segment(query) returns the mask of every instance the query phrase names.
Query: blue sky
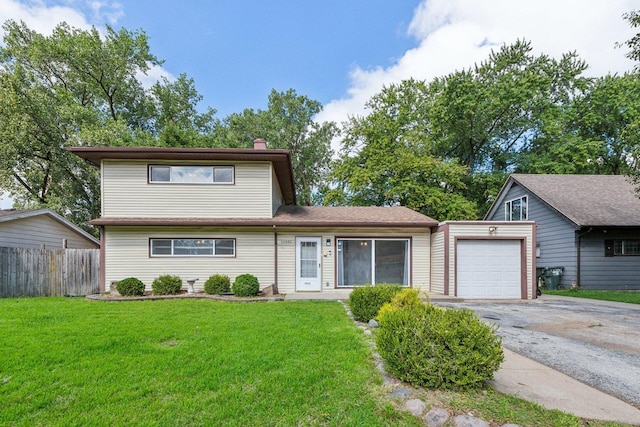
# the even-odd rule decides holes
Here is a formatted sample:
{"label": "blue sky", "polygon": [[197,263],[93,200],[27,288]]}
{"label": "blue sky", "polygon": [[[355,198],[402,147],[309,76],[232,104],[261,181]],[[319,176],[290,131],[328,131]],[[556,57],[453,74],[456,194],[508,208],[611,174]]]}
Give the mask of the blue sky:
{"label": "blue sky", "polygon": [[[204,97],[201,108],[211,107],[217,110],[219,119],[247,108],[266,108],[267,98],[272,88],[282,91],[293,88],[301,95],[320,101],[325,107],[315,120],[343,122],[350,116],[366,114],[365,102],[385,85],[411,78],[428,80],[467,67],[485,59],[492,50],[521,38],[531,41],[536,52],[558,57],[564,52],[575,51],[590,65],[587,75],[597,76],[628,71],[634,66],[614,44],[628,39],[635,33],[621,17],[624,12],[640,9],[640,0],[329,0],[322,1],[196,0],[173,1],[158,0],[0,0],[0,22],[10,19],[25,21],[29,27],[45,34],[61,21],[80,28],[112,26],[147,32],[152,53],[166,63],[151,72],[149,82],[165,76],[171,79],[183,72],[195,79],[197,89]],[[0,195],[0,208],[10,203]]]}

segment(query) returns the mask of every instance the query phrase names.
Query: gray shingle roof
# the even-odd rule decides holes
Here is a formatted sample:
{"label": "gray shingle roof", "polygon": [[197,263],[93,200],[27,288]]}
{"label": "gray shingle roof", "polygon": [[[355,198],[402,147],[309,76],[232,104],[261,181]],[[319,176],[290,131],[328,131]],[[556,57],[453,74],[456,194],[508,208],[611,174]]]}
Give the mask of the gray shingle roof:
{"label": "gray shingle roof", "polygon": [[518,184],[524,187],[579,226],[640,226],[640,199],[635,192],[635,187],[625,176],[615,175],[565,175],[543,174],[512,174],[511,178]]}

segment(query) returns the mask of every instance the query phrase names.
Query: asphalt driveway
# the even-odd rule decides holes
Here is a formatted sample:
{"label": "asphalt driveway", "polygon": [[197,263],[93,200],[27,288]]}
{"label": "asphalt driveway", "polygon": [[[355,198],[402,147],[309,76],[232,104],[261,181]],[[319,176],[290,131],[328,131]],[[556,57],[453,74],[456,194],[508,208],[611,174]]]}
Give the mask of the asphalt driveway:
{"label": "asphalt driveway", "polygon": [[503,345],[507,348],[562,372],[597,389],[640,407],[640,305],[607,303],[575,298],[566,299],[544,296],[535,301],[497,302],[470,301],[449,303],[433,301],[437,305],[472,309],[482,320],[499,325],[498,334],[503,337]]}

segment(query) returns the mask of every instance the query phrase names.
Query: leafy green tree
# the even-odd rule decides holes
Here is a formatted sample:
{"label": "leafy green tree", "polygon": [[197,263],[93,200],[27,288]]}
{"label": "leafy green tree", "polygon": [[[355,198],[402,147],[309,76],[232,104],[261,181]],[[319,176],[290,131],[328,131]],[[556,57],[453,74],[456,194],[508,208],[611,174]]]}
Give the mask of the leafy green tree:
{"label": "leafy green tree", "polygon": [[478,217],[476,204],[466,199],[459,192],[466,187],[463,181],[468,169],[454,160],[444,160],[433,155],[432,149],[433,143],[428,134],[424,132],[425,119],[420,108],[424,100],[424,82],[409,80],[396,85],[392,85],[373,97],[367,105],[373,111],[366,117],[352,118],[347,126],[340,159],[336,161],[330,176],[330,181],[323,189],[325,204],[335,205],[380,206],[403,205],[440,220],[470,219]]}
{"label": "leafy green tree", "polygon": [[51,207],[80,225],[100,215],[99,177],[96,168],[85,165],[83,161],[65,150],[67,146],[86,145],[184,145],[200,143],[204,134],[210,133],[213,126],[212,109],[200,115],[195,110],[195,104],[200,100],[192,80],[182,75],[174,82],[163,80],[147,91],[137,77],[162,62],[150,53],[146,35],[141,31],[115,30],[109,27],[102,36],[95,27],[89,30],[75,29],[64,23],[57,26],[48,37],[30,29],[23,23],[8,21],[4,25],[4,45],[0,50],[0,159],[0,189],[10,194],[18,206],[28,208]]}
{"label": "leafy green tree", "polygon": [[324,178],[328,171],[332,155],[331,141],[338,133],[338,129],[334,122],[317,123],[313,119],[322,109],[321,103],[299,94],[291,88],[285,92],[279,92],[274,89],[269,94],[267,110],[246,109],[240,114],[232,114],[223,120],[216,129],[215,145],[225,147],[251,147],[255,138],[263,138],[269,142],[271,148],[286,149],[290,151],[296,187],[297,202],[301,205],[311,205],[314,190],[322,184]]}
{"label": "leafy green tree", "polygon": [[[640,33],[636,33],[632,38],[625,42],[617,45],[620,46],[626,46],[629,50],[626,55],[626,57],[636,62],[635,71],[640,71],[640,50]],[[632,28],[636,28],[640,27],[640,12],[635,10],[624,14],[623,16],[625,20],[627,20],[629,24]]]}
{"label": "leafy green tree", "polygon": [[210,107],[203,113],[199,113],[197,107],[202,99],[195,86],[194,80],[183,73],[173,82],[164,77],[151,88],[151,94],[155,102],[154,118],[155,122],[155,131],[158,135],[160,145],[177,147],[184,146],[196,147],[210,144],[209,138],[213,135],[216,122],[214,118],[216,111]]}
{"label": "leafy green tree", "polygon": [[[419,177],[413,177],[409,181],[427,186],[433,192],[448,194],[447,198],[435,197],[441,202],[460,206],[458,202],[464,201],[474,209],[454,209],[455,216],[441,206],[435,215],[438,219],[471,218],[488,208],[507,174],[518,167],[522,150],[526,150],[545,128],[545,120],[554,117],[587,87],[588,80],[580,76],[587,65],[573,53],[565,54],[559,61],[544,55],[533,56],[530,42],[518,41],[491,53],[488,59],[471,68],[455,72],[428,82],[411,80],[386,88],[369,102],[371,114],[364,118],[354,118],[346,125],[343,155],[357,159],[352,167],[371,168],[372,175],[356,183],[358,172],[351,177],[345,172],[334,174],[333,188],[326,191],[330,202],[335,203],[341,190],[345,199],[355,201],[366,191],[366,203],[372,200],[389,200],[393,203],[410,203],[407,197],[397,197],[397,201],[387,198],[392,180],[385,186],[374,184],[375,176],[384,181],[389,174],[404,173],[404,164],[397,164],[396,160],[405,158],[397,150],[407,150],[415,155],[414,162],[430,157],[438,161],[429,167],[442,166],[438,179],[423,183]],[[384,173],[365,160],[365,156],[387,158],[388,170]],[[464,166],[463,172],[450,173],[453,166]],[[341,168],[352,160],[344,158],[336,167]],[[342,178],[352,180],[348,186],[340,183]]]}

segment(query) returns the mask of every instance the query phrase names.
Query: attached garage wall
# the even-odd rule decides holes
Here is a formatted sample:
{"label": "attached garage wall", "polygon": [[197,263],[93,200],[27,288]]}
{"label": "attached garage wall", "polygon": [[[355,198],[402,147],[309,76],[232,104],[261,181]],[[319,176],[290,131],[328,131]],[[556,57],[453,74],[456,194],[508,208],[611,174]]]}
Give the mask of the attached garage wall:
{"label": "attached garage wall", "polygon": [[[437,286],[438,280],[443,280],[442,293],[446,295],[458,296],[458,273],[459,269],[458,242],[478,240],[483,241],[512,241],[520,243],[521,269],[521,286],[526,287],[526,293],[515,298],[534,298],[535,272],[535,223],[531,221],[515,222],[480,221],[460,221],[441,224],[434,235],[440,232],[444,233],[444,248],[445,258],[441,262],[445,273],[442,278],[436,274],[438,267],[435,258],[432,262],[432,282]],[[469,266],[461,266],[463,274],[469,274]],[[476,274],[486,274],[486,269],[478,269]],[[432,292],[440,294],[440,289],[432,286]],[[490,294],[491,290],[487,289],[485,294]],[[487,282],[486,286],[491,287],[491,282]],[[490,227],[495,227],[494,231],[490,231]],[[477,289],[475,292],[480,293]],[[490,298],[486,296],[482,298]]]}

